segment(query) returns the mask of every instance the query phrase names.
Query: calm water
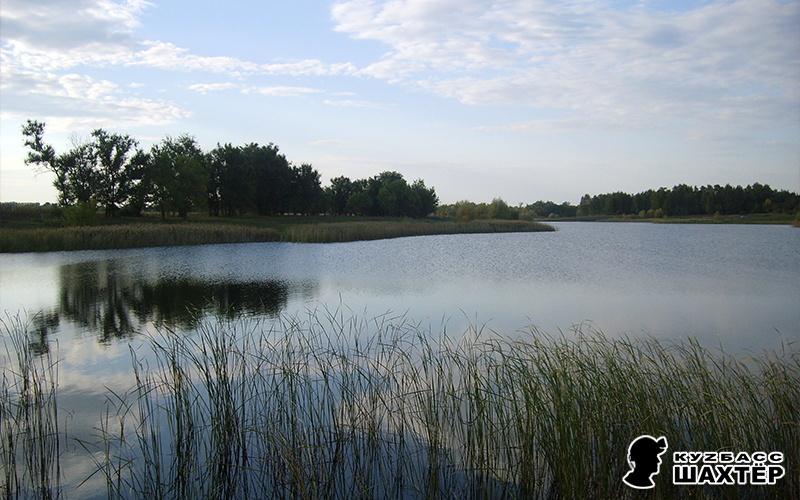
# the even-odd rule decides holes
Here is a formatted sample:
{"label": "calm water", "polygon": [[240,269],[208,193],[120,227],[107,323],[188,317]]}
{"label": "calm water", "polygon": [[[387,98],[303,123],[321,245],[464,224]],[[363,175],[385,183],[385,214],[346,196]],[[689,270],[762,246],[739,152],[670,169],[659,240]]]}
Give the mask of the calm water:
{"label": "calm water", "polygon": [[800,340],[800,230],[784,226],[676,225],[593,223],[560,223],[556,233],[449,235],[339,244],[302,244],[270,243],[42,254],[0,255],[0,310],[13,314],[23,310],[39,329],[42,344],[59,338],[63,348],[86,342],[107,350],[158,324],[190,329],[198,311],[223,316],[293,314],[307,309],[344,307],[366,317],[391,312],[434,325],[445,324],[451,332],[472,323],[507,335],[533,324],[553,334],[585,322],[607,334],[648,335],[664,338],[691,336],[736,349],[774,348],[783,339]]}
{"label": "calm water", "polygon": [[[729,351],[775,349],[784,341],[800,341],[800,230],[786,226],[676,225],[593,223],[560,223],[556,233],[449,235],[339,244],[302,244],[272,243],[40,254],[0,255],[0,311],[8,315],[26,314],[36,334],[32,345],[42,352],[58,344],[60,401],[72,410],[70,428],[77,433],[95,426],[106,388],[123,392],[131,386],[130,347],[142,349],[142,332],[164,327],[190,330],[199,313],[227,317],[292,315],[315,309],[343,309],[364,318],[389,312],[449,333],[462,331],[470,324],[506,335],[517,335],[531,324],[553,334],[584,323],[609,335],[652,336],[667,339],[695,337],[708,346],[722,345]],[[93,464],[77,461],[63,464],[73,477],[88,477]]]}

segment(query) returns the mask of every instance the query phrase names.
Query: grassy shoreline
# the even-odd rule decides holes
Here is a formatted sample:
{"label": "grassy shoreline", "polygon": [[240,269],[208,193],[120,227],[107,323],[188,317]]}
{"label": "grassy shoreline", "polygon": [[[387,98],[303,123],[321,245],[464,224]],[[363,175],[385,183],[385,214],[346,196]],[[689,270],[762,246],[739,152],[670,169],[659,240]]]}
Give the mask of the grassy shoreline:
{"label": "grassy shoreline", "polygon": [[436,219],[345,218],[341,217],[273,217],[269,218],[213,219],[209,218],[185,221],[148,221],[134,220],[110,221],[101,225],[70,227],[0,227],[0,253],[40,252],[129,248],[278,241],[304,243],[344,242],[439,234],[554,231],[553,227],[542,223],[527,221],[488,220],[461,222]]}

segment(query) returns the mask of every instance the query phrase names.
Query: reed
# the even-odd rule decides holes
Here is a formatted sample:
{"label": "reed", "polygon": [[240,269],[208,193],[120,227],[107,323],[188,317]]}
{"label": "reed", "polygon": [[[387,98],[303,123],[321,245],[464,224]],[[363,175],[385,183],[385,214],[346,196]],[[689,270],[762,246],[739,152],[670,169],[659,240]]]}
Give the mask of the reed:
{"label": "reed", "polygon": [[133,248],[145,247],[276,241],[319,243],[382,239],[417,235],[492,232],[548,231],[555,229],[544,224],[525,221],[475,221],[467,223],[460,223],[445,221],[379,220],[311,223],[282,221],[270,227],[253,223],[135,223],[74,227],[21,229],[17,228],[0,228],[0,253]]}
{"label": "reed", "polygon": [[[796,343],[786,343],[781,350],[740,357],[703,347],[694,341],[663,342],[653,339],[609,339],[600,332],[581,328],[552,337],[534,328],[510,338],[475,327],[455,336],[399,316],[384,315],[366,320],[337,309],[309,311],[308,316],[283,316],[277,319],[202,320],[195,334],[166,331],[150,336],[146,350],[131,350],[135,384],[129,393],[109,396],[109,406],[95,443],[82,443],[107,481],[109,498],[262,498],[265,492],[277,498],[623,498],[635,496],[620,480],[627,471],[626,448],[639,434],[667,435],[670,446],[650,498],[797,498],[800,494],[800,356]],[[787,475],[774,486],[681,487],[670,484],[671,452],[676,451],[783,451]]]}
{"label": "reed", "polygon": [[49,350],[37,352],[29,342],[27,323],[18,317],[0,319],[0,324],[5,351],[2,376],[0,383],[0,479],[0,495],[4,498],[58,498],[61,494],[61,477],[60,462],[62,446],[65,435],[58,423],[57,388],[58,379],[57,362],[52,358]]}
{"label": "reed", "polygon": [[203,224],[127,224],[119,225],[24,229],[0,229],[0,253],[84,250],[193,245],[217,243],[235,243],[269,241],[277,241],[280,235],[276,229],[237,225]]}
{"label": "reed", "polygon": [[439,234],[455,234],[517,232],[554,231],[553,227],[545,224],[527,221],[485,220],[465,222],[410,220],[412,219],[393,221],[363,221],[304,224],[292,225],[285,230],[283,237],[285,241],[308,243],[344,242]]}
{"label": "reed", "polygon": [[[670,450],[784,451],[787,478],[771,489],[743,486],[720,489],[676,487],[669,480],[671,457],[666,457],[654,497],[694,496],[796,497],[800,490],[797,471],[800,429],[800,369],[796,347],[789,343],[779,352],[743,359],[705,349],[695,341],[664,343],[654,340],[609,339],[594,331],[552,337],[535,330],[521,339],[486,337],[477,328],[456,339],[403,319],[383,317],[368,322],[325,311],[312,314],[308,319],[284,318],[278,323],[205,323],[196,337],[169,334],[152,340],[157,367],[141,376],[133,400],[138,407],[139,448],[130,455],[129,477],[117,483],[114,491],[161,495],[160,487],[192,496],[251,497],[265,490],[299,498],[399,497],[520,498],[608,498],[629,495],[621,480],[627,470],[627,445],[640,434],[669,435]],[[124,455],[126,445],[121,438],[115,455]]]}

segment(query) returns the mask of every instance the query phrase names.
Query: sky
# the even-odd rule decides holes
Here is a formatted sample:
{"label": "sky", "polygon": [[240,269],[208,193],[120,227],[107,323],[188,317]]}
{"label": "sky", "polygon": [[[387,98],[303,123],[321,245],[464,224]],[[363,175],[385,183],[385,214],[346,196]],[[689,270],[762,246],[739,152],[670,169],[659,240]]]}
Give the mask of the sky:
{"label": "sky", "polygon": [[577,204],[582,195],[688,185],[765,183],[777,189],[800,191],[800,2],[768,0],[687,1],[411,0],[299,0],[285,1],[1,0],[0,13],[0,201],[55,202],[52,176],[26,165],[21,127],[29,118],[47,123],[45,138],[60,153],[98,128],[134,136],[145,150],[164,137],[189,133],[207,152],[220,144],[274,143],[292,164],[310,163],[320,172],[324,186],[333,177],[367,178],[390,169],[434,187],[443,204],[465,199],[483,203],[499,197],[513,205],[543,200]]}

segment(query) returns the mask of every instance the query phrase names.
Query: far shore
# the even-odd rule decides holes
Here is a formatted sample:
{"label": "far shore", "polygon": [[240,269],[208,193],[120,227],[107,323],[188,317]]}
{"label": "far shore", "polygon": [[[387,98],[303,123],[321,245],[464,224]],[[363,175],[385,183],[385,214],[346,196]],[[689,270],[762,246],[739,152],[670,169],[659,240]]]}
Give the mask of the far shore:
{"label": "far shore", "polygon": [[790,214],[760,214],[734,215],[703,215],[669,216],[658,218],[645,218],[634,215],[617,215],[611,216],[607,215],[591,216],[559,217],[553,217],[545,219],[539,219],[543,222],[639,222],[662,223],[697,224],[760,224],[783,225],[793,225],[797,226],[800,221],[800,217]]}
{"label": "far shore", "polygon": [[440,234],[555,231],[550,222],[638,222],[662,224],[745,224],[800,225],[798,217],[786,214],[714,215],[672,216],[657,218],[643,218],[635,215],[558,217],[534,220],[493,220],[479,219],[463,222],[441,217],[430,217],[422,219],[379,217],[327,216],[297,216],[287,215],[267,217],[248,216],[230,217],[211,217],[195,213],[187,219],[175,218],[162,219],[151,214],[143,217],[104,218],[100,215],[88,225],[70,226],[57,219],[0,220],[0,253],[42,252],[196,245],[207,244],[281,241],[303,243],[322,243],[345,242]]}
{"label": "far shore", "polygon": [[541,222],[512,220],[478,220],[463,222],[434,218],[418,219],[370,217],[294,216],[273,217],[242,217],[220,218],[205,217],[163,220],[151,217],[116,219],[99,219],[94,225],[55,227],[33,222],[0,226],[0,253],[43,252],[195,245],[208,244],[281,241],[303,243],[322,243],[345,242],[440,234],[556,231],[553,226]]}

